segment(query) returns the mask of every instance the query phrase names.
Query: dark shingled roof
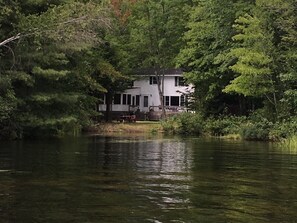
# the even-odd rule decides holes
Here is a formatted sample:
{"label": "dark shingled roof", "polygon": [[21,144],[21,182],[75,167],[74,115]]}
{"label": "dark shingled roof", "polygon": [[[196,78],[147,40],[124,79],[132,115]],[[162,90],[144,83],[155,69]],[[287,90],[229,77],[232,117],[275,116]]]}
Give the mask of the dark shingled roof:
{"label": "dark shingled roof", "polygon": [[182,75],[183,72],[182,69],[178,68],[163,68],[165,69],[157,68],[158,69],[152,68],[145,68],[141,69],[138,69],[133,72],[136,75],[144,75],[142,76],[154,75],[156,70],[157,70],[159,74],[162,74],[164,71],[164,75]]}

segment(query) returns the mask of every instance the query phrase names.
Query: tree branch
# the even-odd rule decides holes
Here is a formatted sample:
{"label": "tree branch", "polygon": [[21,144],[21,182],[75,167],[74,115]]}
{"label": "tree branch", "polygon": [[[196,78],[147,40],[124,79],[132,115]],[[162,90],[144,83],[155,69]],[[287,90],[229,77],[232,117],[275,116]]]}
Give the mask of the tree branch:
{"label": "tree branch", "polygon": [[16,35],[4,40],[5,41],[0,42],[0,47],[2,47],[8,44],[9,43],[21,38],[22,37],[32,36],[33,35],[39,32],[43,33],[44,32],[53,31],[57,31],[56,28],[61,25],[65,25],[67,26],[69,24],[79,23],[83,21],[89,20],[90,21],[96,21],[104,25],[105,27],[110,28],[111,28],[111,26],[108,20],[103,17],[101,18],[90,18],[87,16],[82,16],[80,17],[74,18],[70,18],[70,19],[65,21],[53,24],[53,26],[50,26],[43,30],[36,28],[32,31],[28,33],[23,34],[19,33]]}
{"label": "tree branch", "polygon": [[272,100],[268,95],[269,94],[264,93],[266,94],[264,94],[270,103],[275,106],[275,104]]}
{"label": "tree branch", "polygon": [[0,47],[4,46],[10,42],[14,41],[20,38],[21,36],[21,35],[19,32],[18,34],[7,39],[1,42],[0,43]]}

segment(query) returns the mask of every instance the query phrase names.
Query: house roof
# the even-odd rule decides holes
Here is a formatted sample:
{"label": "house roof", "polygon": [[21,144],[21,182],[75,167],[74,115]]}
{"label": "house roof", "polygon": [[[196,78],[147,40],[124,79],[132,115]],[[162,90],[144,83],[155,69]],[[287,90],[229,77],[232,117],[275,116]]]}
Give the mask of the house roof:
{"label": "house roof", "polygon": [[142,69],[138,69],[134,71],[135,75],[139,75],[144,76],[154,75],[156,70],[159,74],[163,74],[164,71],[164,75],[168,76],[173,75],[182,75],[183,73],[182,69],[178,68],[148,68],[144,68]]}

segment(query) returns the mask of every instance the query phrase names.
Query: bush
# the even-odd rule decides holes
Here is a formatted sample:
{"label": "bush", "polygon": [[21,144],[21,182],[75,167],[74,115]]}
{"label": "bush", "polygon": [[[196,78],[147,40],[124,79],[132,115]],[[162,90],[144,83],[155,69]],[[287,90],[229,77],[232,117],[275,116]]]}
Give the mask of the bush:
{"label": "bush", "polygon": [[167,119],[162,121],[161,124],[162,127],[164,132],[169,133],[177,133],[178,125],[177,119],[174,115],[173,117],[167,118]]}
{"label": "bush", "polygon": [[276,122],[270,132],[269,137],[271,140],[276,141],[281,141],[281,140],[290,138],[297,135],[297,117],[294,117],[289,119],[281,121],[282,122]]}
{"label": "bush", "polygon": [[195,135],[208,134],[214,136],[223,136],[232,135],[238,137],[239,133],[243,139],[250,140],[263,140],[280,141],[291,138],[297,135],[297,117],[292,118],[274,123],[266,118],[264,118],[262,114],[256,111],[251,117],[223,116],[213,118],[204,119],[200,114],[184,113],[178,115],[167,119],[161,123],[162,127],[165,132],[170,133],[186,135]]}
{"label": "bush", "polygon": [[202,134],[203,130],[203,118],[200,114],[187,113],[183,113],[178,117],[179,125],[178,134],[193,134],[198,135]]}
{"label": "bush", "polygon": [[294,152],[296,152],[297,146],[297,135],[293,135],[295,136],[290,136],[289,138],[285,139],[282,140],[280,144],[282,147],[290,149],[293,149]]}
{"label": "bush", "polygon": [[230,134],[238,134],[240,133],[241,125],[246,121],[246,117],[226,116],[222,116],[218,118],[210,118],[206,121],[205,130],[205,131],[211,135],[216,136],[224,136]]}
{"label": "bush", "polygon": [[198,114],[188,113],[182,113],[175,116],[169,118],[165,120],[161,123],[162,126],[164,131],[168,133],[175,133],[184,135],[187,134],[196,135],[200,135],[203,131],[203,127],[202,129],[203,123],[202,119],[203,120],[202,116]]}
{"label": "bush", "polygon": [[263,119],[263,120],[255,122],[256,121],[250,121],[242,126],[241,132],[241,136],[245,139],[250,140],[267,140],[271,139],[269,137],[270,132],[273,127],[273,123],[267,120],[268,119]]}

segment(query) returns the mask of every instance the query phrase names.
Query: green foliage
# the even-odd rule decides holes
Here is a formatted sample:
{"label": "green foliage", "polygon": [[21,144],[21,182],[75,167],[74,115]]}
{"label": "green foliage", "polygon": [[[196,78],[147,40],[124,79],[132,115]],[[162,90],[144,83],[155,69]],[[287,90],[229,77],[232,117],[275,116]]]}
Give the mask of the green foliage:
{"label": "green foliage", "polygon": [[[82,52],[77,58],[76,71],[79,75],[80,80],[85,90],[90,96],[94,97],[96,105],[100,103],[99,98],[104,92],[106,95],[106,99],[107,107],[106,112],[105,121],[111,121],[110,108],[114,94],[121,92],[127,88],[132,79],[128,75],[124,75],[120,70],[125,70],[119,62],[122,58],[118,55],[118,51],[114,48],[113,42],[112,43],[106,42],[106,44],[99,49],[97,48],[90,49]],[[110,36],[103,37],[108,41],[110,40]],[[111,41],[115,40],[115,38],[112,38]]]}
{"label": "green foliage", "polygon": [[265,29],[265,24],[261,24],[261,20],[255,16],[254,17],[248,14],[244,15],[235,20],[236,24],[234,26],[238,33],[233,38],[233,40],[240,42],[240,47],[231,49],[229,53],[230,57],[234,57],[238,60],[234,65],[230,66],[231,70],[240,75],[233,80],[231,82],[224,90],[226,92],[235,92],[240,93],[246,96],[260,96],[274,91],[274,88],[271,74],[272,52],[272,34]]}
{"label": "green foliage", "polygon": [[286,139],[285,139],[280,142],[281,147],[282,147],[286,149],[290,149],[294,154],[296,153],[297,143],[297,135],[295,135],[290,137]]}
{"label": "green foliage", "polygon": [[284,120],[280,122],[273,123],[264,118],[260,120],[254,120],[252,119],[250,120],[242,126],[241,133],[243,138],[249,140],[260,140],[281,141],[294,137],[297,133],[297,122],[296,117],[295,117],[288,120]]}
{"label": "green foliage", "polygon": [[161,70],[174,67],[174,60],[180,49],[182,44],[181,37],[185,29],[185,23],[189,13],[185,10],[191,1],[185,0],[164,0],[160,1],[152,0],[147,0],[145,1],[136,1],[132,8],[131,15],[128,21],[128,26],[127,24],[129,42],[126,44],[129,54],[128,56],[131,69],[153,68],[157,81],[158,92],[162,109],[162,117],[166,116],[163,99],[164,94],[162,84],[164,77]]}
{"label": "green foliage", "polygon": [[186,135],[189,134],[200,135],[202,132],[203,123],[202,121],[203,119],[201,115],[197,114],[193,115],[192,113],[183,113],[178,117],[179,125],[178,133]]}
{"label": "green foliage", "polygon": [[73,135],[77,135],[81,128],[81,126],[78,121],[76,117],[69,116],[57,118],[57,117],[42,119],[39,117],[33,116],[31,115],[27,117],[22,117],[23,127],[24,128],[23,132],[23,136],[28,138],[33,137],[57,136],[62,136],[68,134]]}
{"label": "green foliage", "polygon": [[241,135],[242,138],[248,140],[275,141],[281,141],[288,139],[297,135],[297,121],[296,117],[274,123],[263,116],[261,112],[258,112],[249,117],[225,116],[205,118],[199,114],[187,113],[181,114],[167,119],[161,123],[163,130],[167,133],[172,133],[184,135],[199,135],[222,136],[236,136]]}
{"label": "green foliage", "polygon": [[171,117],[161,121],[161,125],[163,130],[165,133],[174,134],[178,132],[178,128],[179,128],[177,120],[178,119],[174,116],[175,117]]}
{"label": "green foliage", "polygon": [[91,46],[101,40],[95,31],[103,27],[110,26],[110,22],[107,16],[107,9],[103,9],[100,4],[97,4],[90,1],[85,3],[77,1],[58,1],[60,4],[52,4],[42,13],[38,12],[35,14],[25,14],[21,16],[18,26],[20,31],[22,32],[24,36],[29,36],[40,37],[49,39],[53,42],[55,41],[61,43],[65,44],[59,46],[67,49],[68,48],[74,48],[78,50]]}
{"label": "green foliage", "polygon": [[292,117],[289,119],[280,121],[275,123],[273,127],[270,132],[269,136],[270,140],[277,141],[282,141],[282,140],[291,138],[297,135],[297,117]]}
{"label": "green foliage", "polygon": [[69,71],[65,70],[61,70],[49,69],[43,69],[40,67],[34,67],[32,70],[32,74],[36,75],[34,76],[39,76],[47,79],[58,80],[61,78],[65,77],[68,73],[69,75]]}
{"label": "green foliage", "polygon": [[[250,10],[251,1],[230,1],[226,0],[222,1],[214,0],[216,1],[195,1],[190,14],[190,18],[188,24],[188,30],[183,36],[184,44],[176,60],[178,65],[184,67],[187,72],[186,75],[187,79],[196,86],[195,93],[198,110],[206,114],[216,114],[221,112],[221,104],[230,102],[222,91],[234,75],[228,67],[235,61],[228,53],[234,44],[231,40],[234,33],[232,26],[237,16]],[[233,96],[232,101],[237,99]]]}
{"label": "green foliage", "polygon": [[166,68],[174,66],[174,59],[179,51],[182,42],[180,38],[185,29],[185,23],[187,18],[188,12],[184,10],[188,3],[186,0],[167,0],[161,1],[149,0],[147,1],[139,1],[134,5],[131,18],[130,17],[128,25],[129,31],[129,42],[127,46],[131,51],[130,58],[133,63],[133,68],[148,67],[157,67]]}
{"label": "green foliage", "polygon": [[167,133],[174,133],[184,135],[201,135],[203,131],[203,118],[202,116],[198,114],[188,113],[183,113],[178,115],[168,118],[161,123],[163,130]]}
{"label": "green foliage", "polygon": [[[187,81],[195,85],[194,108],[203,114],[204,119],[199,114],[183,114],[163,122],[164,131],[182,134],[199,134],[203,133],[217,136],[241,132],[244,138],[251,139],[279,140],[291,137],[295,134],[297,109],[297,26],[297,6],[295,0],[214,0],[210,1],[168,0],[124,1],[120,4],[108,1],[68,0],[0,0],[0,137],[15,138],[31,132],[36,133],[60,135],[90,123],[90,117],[98,115],[94,108],[99,101],[99,95],[105,92],[110,104],[114,94],[123,91],[131,79],[129,75],[133,69],[146,67],[165,68],[171,67],[175,64],[185,70]],[[225,115],[232,114],[240,114],[247,115],[252,114],[249,118],[239,118]],[[111,17],[110,10],[115,11]],[[163,91],[159,88],[160,97]]]}
{"label": "green foliage", "polygon": [[243,139],[252,140],[270,140],[270,136],[269,138],[270,132],[274,126],[273,120],[268,118],[270,117],[267,114],[268,111],[265,109],[259,109],[249,116],[246,122],[242,123],[240,133]]}
{"label": "green foliage", "polygon": [[[90,91],[85,91],[90,82],[94,82],[92,78],[92,73],[87,71],[83,74],[79,73],[77,61],[83,50],[87,50],[101,42],[99,34],[110,27],[110,21],[107,15],[108,11],[97,4],[90,1],[52,0],[54,1],[10,1],[16,3],[0,9],[0,22],[1,30],[2,38],[8,38],[19,32],[20,37],[17,44],[10,42],[0,46],[0,89],[1,93],[0,100],[0,137],[9,138],[37,135],[53,135],[58,136],[68,132],[77,131],[81,126],[90,124],[90,118],[96,114],[94,110],[96,100]],[[110,75],[111,68],[107,66],[102,66],[101,76]],[[91,86],[101,92],[105,89],[96,82]],[[15,9],[16,14],[12,13]],[[7,25],[10,21],[11,26]]]}
{"label": "green foliage", "polygon": [[214,118],[209,118],[206,120],[205,127],[205,132],[213,136],[225,136],[231,134],[239,134],[241,130],[242,124],[246,122],[246,117],[226,116],[220,116],[222,117]]}
{"label": "green foliage", "polygon": [[256,122],[248,122],[242,127],[241,132],[242,137],[247,140],[269,140],[269,135],[270,131],[274,124],[266,119],[263,119],[263,120]]}
{"label": "green foliage", "polygon": [[[197,108],[206,115],[216,115],[222,112],[222,104],[233,105],[240,100],[241,113],[247,114],[247,110],[260,107],[259,100],[263,103],[275,118],[288,117],[296,114],[296,68],[296,32],[296,4],[294,0],[282,0],[272,1],[268,0],[246,1],[214,1],[195,1],[191,10],[188,25],[188,31],[183,35],[184,44],[177,58],[177,64],[185,68],[187,79],[196,86],[195,95]],[[240,95],[247,99],[243,102]]]}
{"label": "green foliage", "polygon": [[4,75],[0,75],[0,139],[5,138],[15,138],[15,135],[16,127],[11,118],[16,111],[17,107],[18,101],[12,88],[11,79],[9,76]]}
{"label": "green foliage", "polygon": [[224,90],[226,92],[234,92],[248,96],[253,96],[263,98],[269,103],[273,105],[273,112],[277,118],[284,116],[289,116],[296,113],[296,103],[292,96],[295,94],[296,74],[292,69],[296,64],[296,56],[296,41],[291,37],[296,34],[296,26],[292,25],[296,23],[296,4],[292,0],[287,1],[281,0],[275,1],[264,0],[257,1],[252,11],[248,14],[238,17],[234,26],[238,34],[233,36],[233,40],[238,43],[238,47],[231,49],[229,55],[236,58],[237,62],[229,68],[238,74]]}

